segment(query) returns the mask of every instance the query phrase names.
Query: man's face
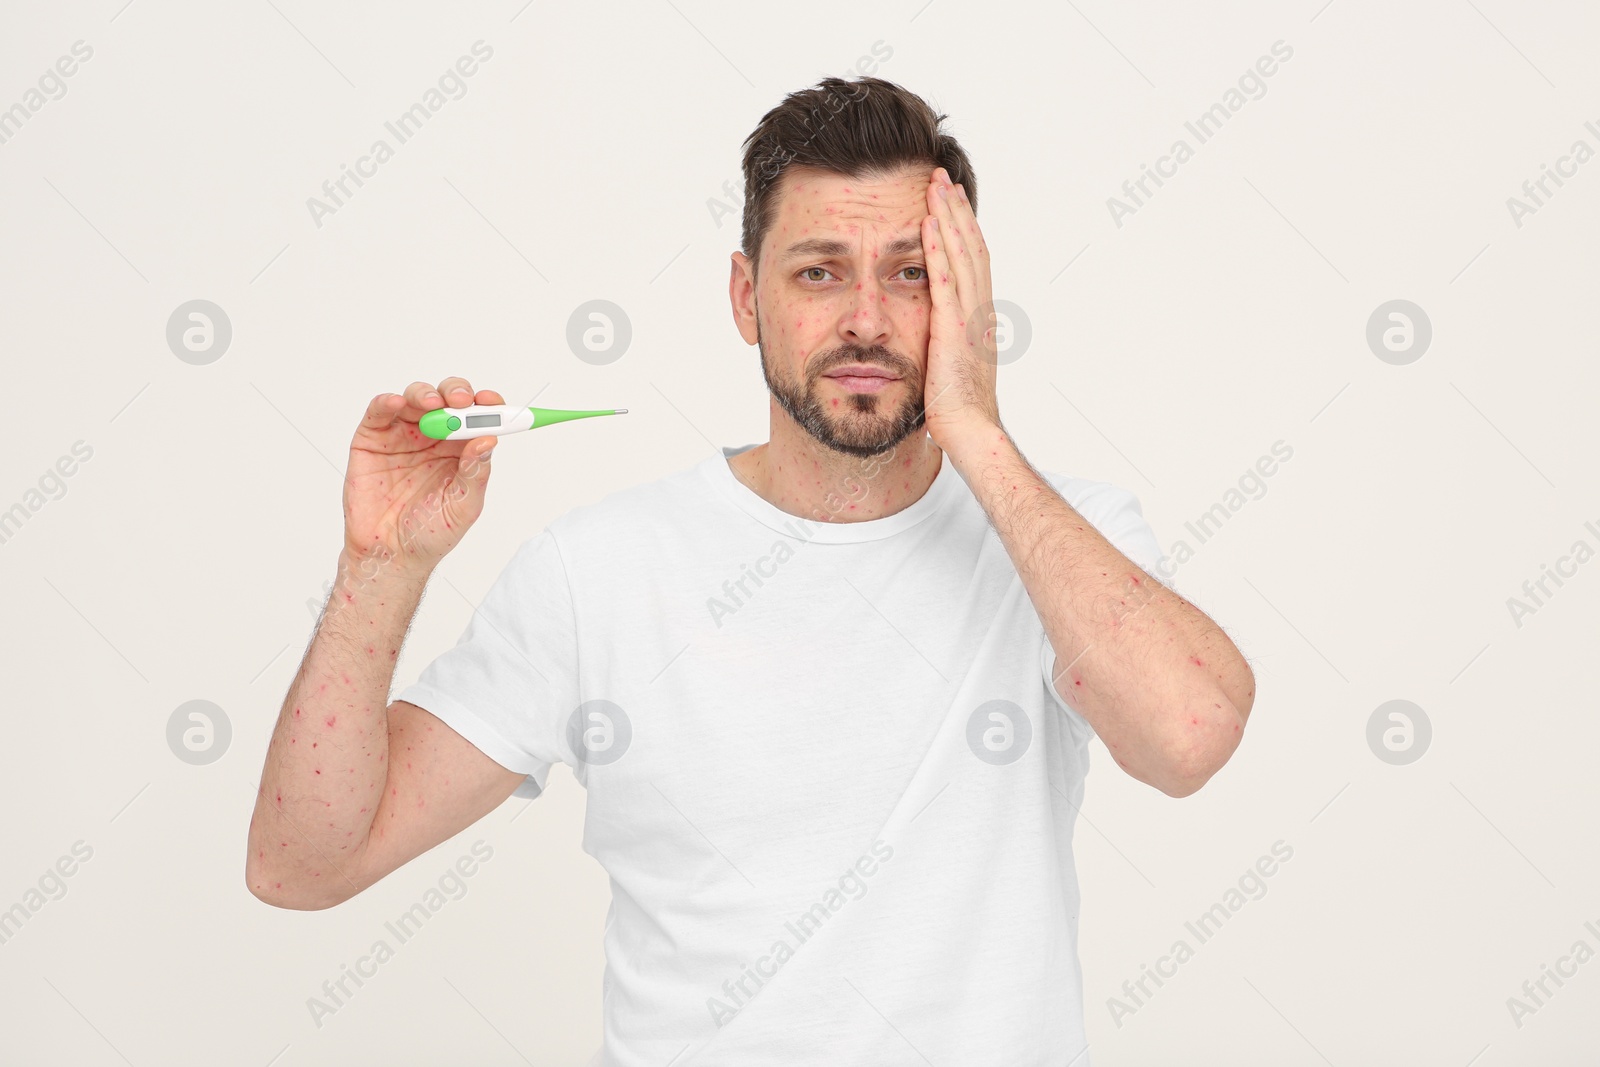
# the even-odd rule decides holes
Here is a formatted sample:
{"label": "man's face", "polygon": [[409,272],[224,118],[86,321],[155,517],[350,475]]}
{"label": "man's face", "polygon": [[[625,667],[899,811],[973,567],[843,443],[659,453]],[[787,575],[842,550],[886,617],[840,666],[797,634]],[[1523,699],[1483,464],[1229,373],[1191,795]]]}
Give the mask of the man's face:
{"label": "man's face", "polygon": [[750,285],[750,260],[736,252],[730,290],[742,335],[759,345],[764,377],[773,396],[806,432],[827,447],[852,455],[871,456],[887,451],[924,425],[923,386],[928,340],[929,292],[920,233],[930,173],[911,169],[888,179],[858,180],[829,172],[795,167],[785,173],[779,187],[777,214],[763,241],[755,286]]}

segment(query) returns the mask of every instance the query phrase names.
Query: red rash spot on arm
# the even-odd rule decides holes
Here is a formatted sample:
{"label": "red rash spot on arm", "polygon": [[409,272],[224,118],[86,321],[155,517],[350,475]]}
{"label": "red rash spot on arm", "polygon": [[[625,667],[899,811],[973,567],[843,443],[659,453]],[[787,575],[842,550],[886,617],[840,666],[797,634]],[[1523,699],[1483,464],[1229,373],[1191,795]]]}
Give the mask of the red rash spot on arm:
{"label": "red rash spot on arm", "polygon": [[1203,666],[1203,663],[1201,659],[1197,657],[1191,657],[1192,662],[1197,665]]}

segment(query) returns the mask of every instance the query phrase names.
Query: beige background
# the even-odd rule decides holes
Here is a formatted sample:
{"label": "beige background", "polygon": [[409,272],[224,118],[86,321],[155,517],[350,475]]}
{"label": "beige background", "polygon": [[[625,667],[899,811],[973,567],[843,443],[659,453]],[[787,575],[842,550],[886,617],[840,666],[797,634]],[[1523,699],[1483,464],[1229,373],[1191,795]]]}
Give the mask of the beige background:
{"label": "beige background", "polygon": [[[513,548],[563,510],[766,436],[765,394],[754,357],[733,331],[724,288],[738,217],[716,222],[706,202],[738,177],[739,142],[780,96],[889,48],[877,72],[934,99],[975,159],[997,294],[1026,310],[1033,342],[1000,376],[1006,424],[1035,464],[1133,488],[1165,547],[1280,439],[1294,454],[1178,573],[1177,586],[1226,626],[1255,665],[1261,691],[1241,751],[1201,793],[1177,802],[1118,773],[1097,741],[1079,847],[1087,1018],[1096,1064],[1558,1064],[1593,1048],[1600,962],[1589,962],[1519,1028],[1505,1002],[1600,923],[1595,629],[1600,563],[1588,562],[1519,628],[1505,602],[1600,524],[1594,422],[1600,160],[1590,161],[1519,228],[1505,201],[1600,123],[1599,16],[1580,2],[996,3],[753,4],[718,2],[394,4],[341,9],[290,0],[235,5],[109,0],[7,11],[0,26],[0,107],[10,107],[79,39],[94,54],[0,151],[0,341],[9,392],[0,509],[12,507],[81,439],[94,454],[0,547],[6,699],[0,909],[14,905],[78,840],[94,853],[0,950],[0,1060],[86,1064],[584,1063],[598,1049],[604,874],[580,848],[584,795],[563,767],[533,809],[518,799],[346,905],[312,915],[267,909],[243,887],[245,831],[264,746],[340,544],[339,475],[354,422],[373,393],[451,374],[553,407],[629,406],[634,414],[505,442],[486,518],[438,574],[399,663],[397,690],[455,638]],[[494,857],[320,1029],[305,1004],[481,838]],[[305,205],[480,38],[495,55],[320,229]],[[1121,228],[1105,204],[1280,39],[1294,56]],[[1107,1004],[1280,839],[1294,855],[1144,1006],[1117,1025]],[[232,346],[208,366],[180,362],[165,342],[167,317],[191,299],[214,300],[232,321]],[[567,316],[597,297],[626,310],[634,340],[615,363],[588,365],[566,347]],[[1390,366],[1367,348],[1367,317],[1393,298],[1425,309],[1434,341],[1417,362]],[[1419,704],[1434,730],[1424,758],[1395,767],[1368,749],[1367,719],[1391,698]],[[221,759],[191,767],[167,747],[167,719],[194,698],[223,708],[234,736]]]}

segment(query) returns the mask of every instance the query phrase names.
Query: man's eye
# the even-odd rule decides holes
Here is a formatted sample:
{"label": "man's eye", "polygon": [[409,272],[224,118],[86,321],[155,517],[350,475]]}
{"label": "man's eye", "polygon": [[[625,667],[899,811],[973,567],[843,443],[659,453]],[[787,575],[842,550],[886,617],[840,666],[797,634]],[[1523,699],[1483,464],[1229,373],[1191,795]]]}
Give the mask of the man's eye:
{"label": "man's eye", "polygon": [[919,272],[917,276],[909,279],[913,281],[924,280],[926,277],[926,268],[919,266],[909,266],[902,269],[902,273],[909,271]]}
{"label": "man's eye", "polygon": [[811,267],[802,271],[802,275],[811,281],[823,281],[824,278],[812,277],[813,272],[819,272],[825,275],[830,274],[825,268],[819,267]]}

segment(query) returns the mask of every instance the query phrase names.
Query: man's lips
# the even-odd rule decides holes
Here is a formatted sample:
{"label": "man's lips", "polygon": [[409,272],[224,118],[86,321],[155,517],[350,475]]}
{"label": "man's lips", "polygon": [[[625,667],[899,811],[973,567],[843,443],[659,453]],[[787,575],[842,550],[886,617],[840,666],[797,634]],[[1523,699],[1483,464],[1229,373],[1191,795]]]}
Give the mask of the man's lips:
{"label": "man's lips", "polygon": [[892,381],[897,380],[899,376],[892,373],[883,368],[871,365],[859,364],[851,364],[825,373],[823,377],[862,379],[874,378]]}
{"label": "man's lips", "polygon": [[853,393],[874,393],[883,390],[900,379],[879,374],[864,375],[834,374],[825,376]]}

